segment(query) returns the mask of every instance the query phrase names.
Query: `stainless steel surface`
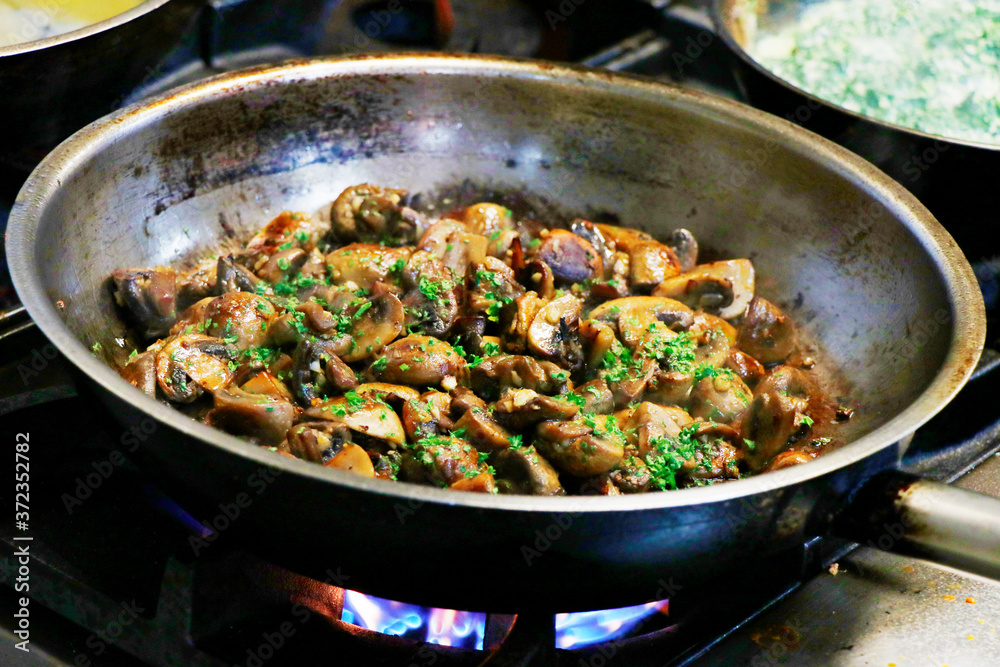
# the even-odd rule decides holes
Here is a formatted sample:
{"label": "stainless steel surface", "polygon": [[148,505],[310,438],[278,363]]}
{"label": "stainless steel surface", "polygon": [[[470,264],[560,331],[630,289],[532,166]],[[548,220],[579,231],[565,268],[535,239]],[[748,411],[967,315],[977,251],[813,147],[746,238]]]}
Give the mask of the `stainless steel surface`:
{"label": "stainless steel surface", "polygon": [[997,502],[988,496],[930,481],[919,481],[906,488],[897,500],[896,507],[900,519],[901,539],[908,544],[907,550],[931,558],[937,562],[984,575],[1000,580],[1000,524],[997,520]]}
{"label": "stainless steel surface", "polygon": [[[983,302],[970,267],[950,237],[911,195],[859,158],[788,123],[737,104],[642,80],[563,66],[480,57],[394,55],[304,62],[225,75],[124,110],[84,129],[49,156],[23,188],[11,217],[7,249],[16,286],[34,320],[65,355],[98,385],[121,419],[132,426],[151,414],[163,426],[144,447],[160,472],[193,488],[230,498],[244,489],[247,475],[264,465],[283,472],[244,524],[271,535],[265,547],[315,561],[332,549],[373,593],[461,608],[483,593],[440,589],[422,575],[431,554],[445,555],[471,574],[483,559],[501,563],[508,589],[488,591],[500,606],[523,596],[569,608],[647,600],[665,571],[692,582],[800,540],[812,520],[830,515],[858,480],[894,463],[899,442],[948,402],[974,369],[984,338]],[[245,236],[283,208],[314,211],[350,184],[368,179],[424,192],[424,205],[514,194],[520,209],[562,218],[613,212],[621,222],[662,234],[681,223],[718,251],[753,258],[761,278],[759,292],[788,307],[845,373],[858,415],[847,428],[853,444],[806,465],[719,486],[615,498],[481,497],[401,484],[384,484],[273,455],[191,420],[137,392],[88,350],[96,341],[109,359],[128,356],[116,341],[122,334],[104,282],[111,270],[124,265],[170,264],[215,252],[220,242]],[[553,513],[573,518],[537,560],[525,559],[523,549],[554,524]],[[603,572],[583,588],[566,572]],[[397,581],[385,582],[379,567],[397,571]],[[379,544],[371,544],[370,530],[381,525]],[[399,508],[418,507],[401,519]]]}
{"label": "stainless steel surface", "polygon": [[[3,103],[0,107],[0,126],[8,130],[0,152],[0,167],[27,172],[61,141],[87,123],[115,109],[132,89],[156,74],[185,36],[192,36],[203,0],[149,0],[117,16],[66,34],[9,46],[0,46],[0,89],[3,93]],[[57,4],[47,10],[59,10]]]}
{"label": "stainless steel surface", "polygon": [[[682,664],[692,667],[751,665],[755,667],[778,665],[793,667],[875,665],[973,667],[1000,664],[1000,582],[980,578],[924,561],[884,553],[863,545],[837,562],[836,575],[824,573],[711,646],[707,651]],[[992,456],[956,482],[956,486],[1000,498],[1000,454]]]}

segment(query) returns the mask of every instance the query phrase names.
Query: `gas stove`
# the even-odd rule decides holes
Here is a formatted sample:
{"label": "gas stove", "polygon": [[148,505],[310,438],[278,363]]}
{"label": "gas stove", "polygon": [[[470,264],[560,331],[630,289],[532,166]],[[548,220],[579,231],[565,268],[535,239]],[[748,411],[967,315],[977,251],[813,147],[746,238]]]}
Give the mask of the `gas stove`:
{"label": "gas stove", "polygon": [[[13,511],[5,512],[0,537],[0,595],[11,612],[0,617],[1,664],[78,665],[340,665],[349,666],[512,665],[618,666],[719,665],[1000,665],[1000,583],[838,540],[814,538],[766,570],[732,573],[735,578],[693,591],[666,578],[651,600],[635,607],[554,615],[537,611],[531,600],[517,616],[482,610],[448,610],[377,598],[352,589],[350,573],[332,567],[321,580],[303,577],[256,555],[252,544],[234,542],[217,521],[239,508],[180,506],[124,455],[128,437],[93,397],[78,388],[73,373],[22,314],[1,321],[0,397],[0,421],[6,443],[28,430],[32,443],[32,541],[14,540]],[[671,27],[678,18],[698,24],[698,12],[663,1],[617,3],[573,2],[453,2],[451,19],[441,20],[427,2],[289,2],[287,8],[252,0],[214,0],[206,10],[198,34],[122,103],[233,68],[307,54],[334,54],[381,50],[443,49],[546,57],[652,76],[741,100],[723,49],[709,37],[692,42]],[[993,398],[1000,389],[1000,354],[988,350],[975,377],[950,406],[916,434],[901,465],[909,471],[1000,497],[1000,425]],[[27,542],[30,550],[31,654],[16,650],[19,555]],[[996,314],[997,262],[977,263],[992,319]],[[0,224],[23,175],[0,174]],[[13,507],[12,485],[0,485],[5,507]],[[990,343],[996,342],[996,323],[991,319]]]}

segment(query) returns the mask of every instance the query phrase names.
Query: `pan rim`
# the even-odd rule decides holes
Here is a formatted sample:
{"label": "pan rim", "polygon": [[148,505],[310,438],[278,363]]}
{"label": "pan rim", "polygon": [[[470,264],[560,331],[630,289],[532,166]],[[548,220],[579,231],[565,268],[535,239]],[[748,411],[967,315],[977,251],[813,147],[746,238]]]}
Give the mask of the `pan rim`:
{"label": "pan rim", "polygon": [[[63,142],[32,172],[17,198],[8,223],[7,254],[14,285],[31,318],[69,361],[109,393],[174,430],[226,452],[313,482],[329,483],[400,500],[492,510],[536,512],[620,512],[661,509],[732,501],[785,487],[793,487],[838,471],[902,440],[944,407],[964,385],[976,366],[985,341],[985,306],[971,267],[950,235],[915,197],[868,162],[838,146],[787,121],[738,103],[641,77],[537,60],[454,54],[403,53],[308,59],[235,71],[179,88],[120,110],[88,125]],[[954,323],[949,352],[931,383],[912,403],[885,424],[838,450],[801,465],[724,484],[655,493],[607,497],[483,496],[406,483],[387,483],[280,456],[195,421],[135,389],[89,350],[65,325],[45,293],[40,275],[33,269],[36,230],[47,203],[67,175],[128,129],[155,121],[187,105],[229,95],[234,91],[304,79],[313,80],[351,76],[415,75],[429,73],[458,76],[474,74],[549,81],[553,83],[603,89],[624,99],[660,100],[671,105],[706,109],[765,136],[788,141],[880,200],[919,241],[944,279]]]}

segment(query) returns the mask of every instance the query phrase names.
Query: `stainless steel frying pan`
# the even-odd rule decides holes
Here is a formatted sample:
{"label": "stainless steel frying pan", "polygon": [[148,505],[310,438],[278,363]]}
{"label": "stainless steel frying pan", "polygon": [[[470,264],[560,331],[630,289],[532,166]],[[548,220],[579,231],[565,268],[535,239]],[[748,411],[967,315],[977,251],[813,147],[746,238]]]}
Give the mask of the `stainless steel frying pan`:
{"label": "stainless steel frying pan", "polygon": [[[860,158],[789,123],[740,105],[640,79],[554,64],[483,57],[390,55],[292,63],[225,75],[117,112],[81,130],[48,156],[25,184],[11,216],[6,247],[18,294],[41,329],[82,373],[137,440],[148,471],[161,475],[173,493],[222,508],[246,493],[250,503],[225,528],[289,567],[317,575],[338,568],[358,590],[440,606],[502,610],[531,604],[565,610],[652,600],[665,580],[693,586],[715,575],[737,572],[734,587],[786,546],[834,529],[856,536],[869,530],[881,545],[1000,577],[1000,502],[893,473],[911,433],[945,405],[964,384],[978,361],[984,338],[983,303],[970,267],[949,235],[909,193]],[[804,465],[723,485],[625,497],[488,497],[371,480],[281,457],[195,422],[127,385],[107,363],[127,357],[106,280],[117,267],[171,264],[212,253],[221,243],[247,236],[282,209],[315,211],[348,185],[367,180],[422,192],[422,206],[453,206],[490,197],[543,217],[614,215],[622,223],[662,234],[682,224],[723,254],[752,257],[760,275],[759,292],[787,307],[846,374],[857,415],[846,428],[853,444]],[[857,511],[858,503],[879,518],[874,527]]]}

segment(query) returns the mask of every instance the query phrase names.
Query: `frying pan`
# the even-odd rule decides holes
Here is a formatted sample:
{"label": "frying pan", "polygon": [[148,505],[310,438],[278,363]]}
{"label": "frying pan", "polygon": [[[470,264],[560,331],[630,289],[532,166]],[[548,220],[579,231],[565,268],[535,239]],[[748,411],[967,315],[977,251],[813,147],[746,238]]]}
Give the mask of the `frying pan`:
{"label": "frying pan", "polygon": [[[850,110],[811,94],[779,76],[752,58],[751,34],[753,23],[783,25],[792,20],[808,0],[780,0],[776,2],[751,2],[747,0],[708,0],[707,4],[711,28],[675,16],[663,25],[664,32],[686,48],[691,38],[699,45],[716,38],[732,53],[731,67],[743,94],[753,106],[792,121],[843,146],[871,162],[918,197],[976,260],[982,255],[978,241],[981,230],[997,225],[997,197],[993,194],[996,173],[1000,170],[1000,145],[949,138],[886,122]],[[686,56],[697,55],[689,51]]]}
{"label": "frying pan", "polygon": [[[459,609],[522,610],[529,606],[569,610],[624,605],[664,597],[663,582],[690,587],[727,575],[736,587],[783,549],[830,530],[1000,578],[1000,502],[893,472],[911,433],[951,399],[974,371],[984,340],[984,307],[972,271],[953,240],[911,194],[856,156],[791,124],[745,106],[634,77],[555,64],[484,57],[403,54],[303,61],[227,74],[122,110],[79,131],[47,157],[22,188],[11,216],[6,247],[18,295],[39,327],[87,379],[123,425],[122,444],[134,443],[147,472],[160,476],[170,493],[206,508],[199,518],[288,567],[376,595]],[[508,202],[522,214],[566,220],[573,215],[613,219],[662,235],[681,224],[724,255],[752,257],[759,273],[758,292],[784,305],[843,371],[856,415],[844,428],[851,444],[804,465],[716,486],[619,497],[491,497],[367,479],[276,455],[189,419],[131,387],[109,365],[128,356],[118,341],[125,334],[109,295],[107,277],[114,268],[190,262],[249,235],[282,209],[316,211],[349,185],[369,181],[422,192],[417,207],[451,207],[487,198]]]}
{"label": "frying pan", "polygon": [[[37,40],[38,30],[32,25],[3,27],[31,41],[0,47],[0,89],[4,92],[0,112],[0,126],[8,130],[0,150],[0,166],[18,173],[27,173],[56,145],[86,123],[115,109],[125,97],[159,68],[185,35],[192,33],[203,4],[202,0],[147,0],[122,14],[71,32]],[[58,4],[41,4],[37,11],[57,14],[63,9]]]}

